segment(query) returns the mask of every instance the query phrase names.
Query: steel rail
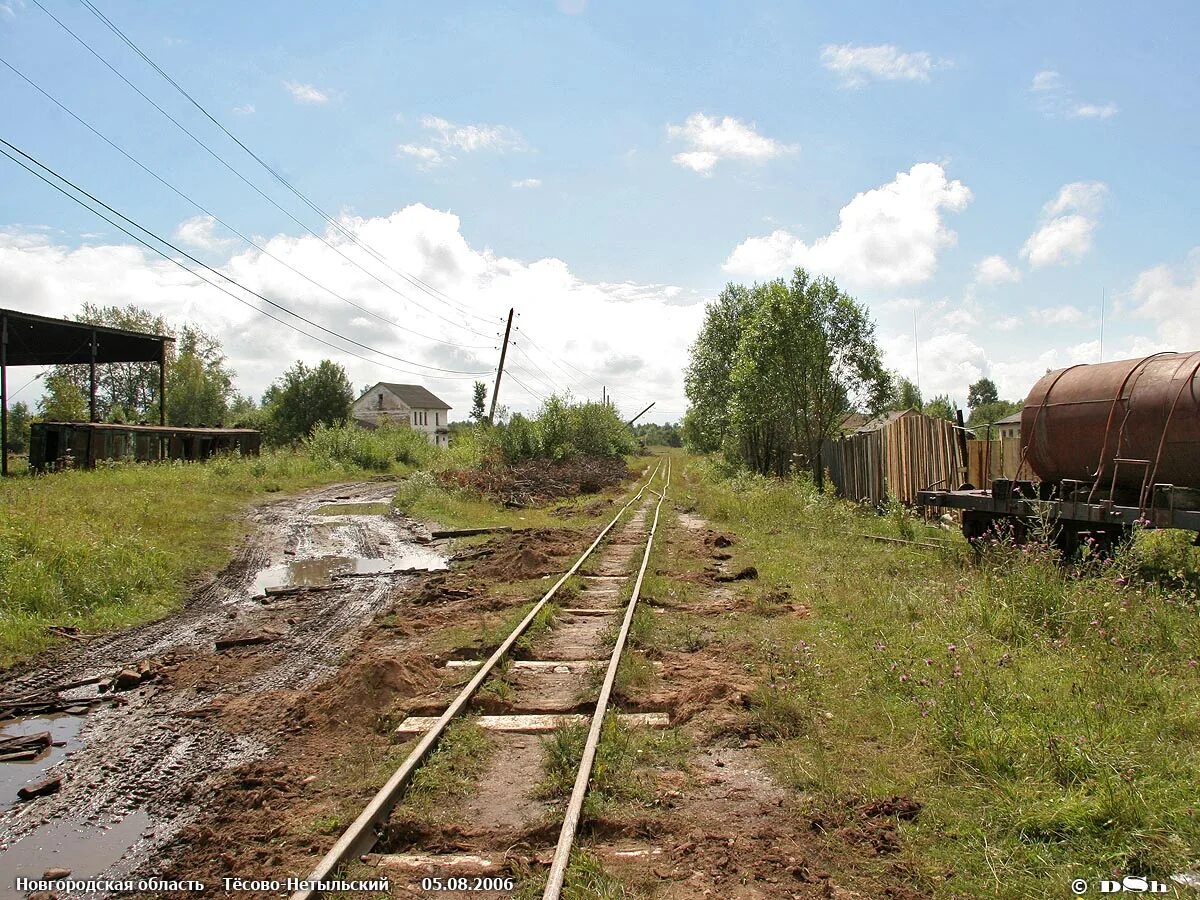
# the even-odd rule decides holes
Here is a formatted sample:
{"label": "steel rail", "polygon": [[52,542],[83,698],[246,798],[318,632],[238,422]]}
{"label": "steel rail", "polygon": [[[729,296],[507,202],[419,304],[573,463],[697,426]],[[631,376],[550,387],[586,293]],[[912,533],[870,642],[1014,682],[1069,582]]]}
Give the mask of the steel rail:
{"label": "steel rail", "polygon": [[564,883],[571,852],[589,782],[610,696],[639,597],[641,587],[648,564],[659,519],[659,514],[670,484],[671,459],[668,455],[664,484],[656,508],[641,564],[593,714],[580,765],[565,815],[543,895],[543,900],[559,900]]}
{"label": "steel rail", "polygon": [[[660,462],[639,490],[617,513],[576,561],[541,598],[462,689],[438,720],[422,738],[375,796],[306,878],[307,883],[327,881],[346,861],[369,851],[376,841],[375,827],[389,814],[400,793],[431,749],[436,745],[450,722],[464,707],[477,689],[559,589],[584,563],[630,507],[641,498],[658,473]],[[291,900],[311,900],[323,892],[318,888],[304,888],[291,893]]]}

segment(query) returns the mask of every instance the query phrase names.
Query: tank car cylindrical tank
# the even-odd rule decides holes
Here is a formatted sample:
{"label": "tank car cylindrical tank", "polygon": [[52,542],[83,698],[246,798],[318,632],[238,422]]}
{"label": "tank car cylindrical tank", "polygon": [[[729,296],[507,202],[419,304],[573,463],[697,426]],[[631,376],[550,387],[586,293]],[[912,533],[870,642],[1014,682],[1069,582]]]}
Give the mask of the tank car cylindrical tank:
{"label": "tank car cylindrical tank", "polygon": [[1098,482],[1102,491],[1110,488],[1115,468],[1117,489],[1139,490],[1143,484],[1155,483],[1200,489],[1200,352],[1162,353],[1138,359],[1069,367],[1047,373],[1030,391],[1022,412],[1021,441],[1026,460],[1044,481],[1075,479]]}

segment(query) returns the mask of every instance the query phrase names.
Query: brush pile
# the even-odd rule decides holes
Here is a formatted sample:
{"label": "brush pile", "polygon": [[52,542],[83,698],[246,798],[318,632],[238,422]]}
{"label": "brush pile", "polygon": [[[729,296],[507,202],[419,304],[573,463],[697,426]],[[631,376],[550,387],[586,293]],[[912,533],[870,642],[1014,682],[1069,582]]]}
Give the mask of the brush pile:
{"label": "brush pile", "polygon": [[619,484],[631,476],[623,459],[582,456],[559,461],[531,460],[509,466],[489,466],[478,469],[447,471],[438,476],[443,482],[461,488],[468,488],[497,499],[506,505],[516,507],[534,506],[556,499],[594,493]]}

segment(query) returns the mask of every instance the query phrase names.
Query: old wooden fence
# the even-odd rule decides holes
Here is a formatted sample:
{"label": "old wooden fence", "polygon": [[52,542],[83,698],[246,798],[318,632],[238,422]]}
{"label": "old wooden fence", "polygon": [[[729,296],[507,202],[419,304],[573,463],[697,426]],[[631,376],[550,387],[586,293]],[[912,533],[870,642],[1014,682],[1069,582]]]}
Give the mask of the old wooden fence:
{"label": "old wooden fence", "polygon": [[954,424],[944,419],[912,413],[879,428],[823,442],[822,464],[841,495],[850,499],[881,505],[889,496],[907,504],[915,504],[917,491],[935,488],[957,488],[966,477],[966,464]]}

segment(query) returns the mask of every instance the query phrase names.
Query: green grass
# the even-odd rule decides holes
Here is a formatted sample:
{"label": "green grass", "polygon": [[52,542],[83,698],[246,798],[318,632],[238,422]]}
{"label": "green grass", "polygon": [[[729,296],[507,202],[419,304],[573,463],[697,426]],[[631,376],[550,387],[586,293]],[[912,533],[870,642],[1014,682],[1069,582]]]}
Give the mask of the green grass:
{"label": "green grass", "polygon": [[319,463],[299,452],[268,453],[258,458],[220,458],[207,463],[125,464],[39,476],[14,477],[0,482],[0,666],[8,666],[50,644],[49,626],[75,627],[87,632],[143,623],[176,609],[196,578],[225,564],[244,525],[240,515],[256,498],[364,476],[361,470],[341,465]]}
{"label": "green grass", "polygon": [[426,818],[450,802],[469,795],[475,788],[476,782],[487,766],[495,746],[485,731],[469,719],[459,719],[449,725],[434,751],[417,770],[397,810],[396,817],[416,816]]}
{"label": "green grass", "polygon": [[[1095,880],[1116,871],[1159,878],[1195,868],[1200,857],[1200,813],[1194,796],[1200,769],[1200,619],[1195,593],[1195,553],[1171,535],[1144,536],[1114,562],[1063,566],[1050,551],[997,546],[979,558],[846,537],[845,531],[948,537],[892,508],[886,518],[870,517],[801,483],[724,477],[702,460],[689,459],[677,468],[677,498],[738,539],[734,550],[760,570],[759,591],[786,590],[813,613],[805,619],[750,605],[708,623],[707,632],[758,681],[749,716],[781,781],[829,805],[906,793],[925,803],[920,817],[901,826],[911,877],[936,896],[1038,897],[1078,877]],[[657,618],[655,642],[677,644],[701,626],[687,613],[671,612]],[[676,587],[657,577],[649,582],[652,595],[685,603],[694,587]]]}
{"label": "green grass", "polygon": [[[564,900],[640,900],[652,894],[627,885],[618,878],[606,871],[601,861],[593,854],[582,848],[576,847],[570,858],[561,895]],[[547,878],[545,872],[518,871],[519,883],[512,900],[535,900],[542,896]]]}
{"label": "green grass", "polygon": [[[583,807],[583,819],[588,819],[612,812],[622,805],[648,803],[652,798],[655,777],[651,768],[683,767],[691,747],[685,734],[675,728],[658,731],[628,727],[611,712],[605,720],[596,752],[588,790]],[[589,722],[567,724],[557,730],[546,743],[543,775],[537,789],[538,795],[548,800],[565,802],[572,790],[589,729]]]}

